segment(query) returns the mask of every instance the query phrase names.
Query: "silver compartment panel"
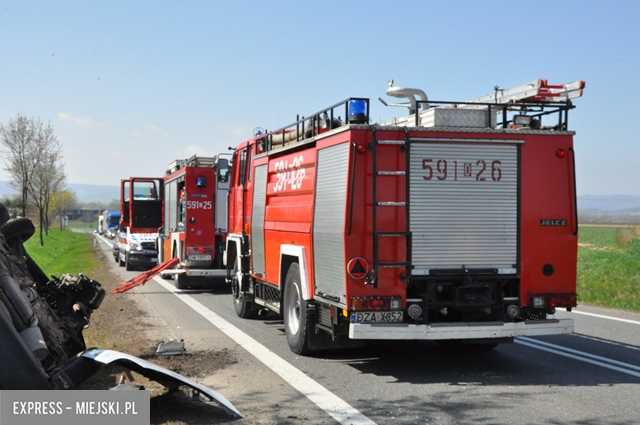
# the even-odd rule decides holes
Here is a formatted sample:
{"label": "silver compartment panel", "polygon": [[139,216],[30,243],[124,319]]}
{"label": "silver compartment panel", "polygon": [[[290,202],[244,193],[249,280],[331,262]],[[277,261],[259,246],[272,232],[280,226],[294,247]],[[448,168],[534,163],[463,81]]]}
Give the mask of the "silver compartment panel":
{"label": "silver compartment panel", "polygon": [[[412,235],[412,260],[415,274],[424,274],[433,269],[474,268],[494,268],[512,270],[517,263],[518,211],[518,140],[512,144],[484,143],[452,143],[434,139],[427,141],[412,141],[410,148],[410,228]],[[492,161],[500,161],[494,165],[500,169],[499,181],[497,169],[492,175]],[[441,162],[439,171],[437,161],[447,161],[447,175],[444,179],[444,162]],[[478,176],[482,166],[482,159],[486,164],[486,170]],[[432,167],[433,175],[429,181],[430,172],[428,167]]]}
{"label": "silver compartment panel", "polygon": [[347,179],[349,167],[349,143],[343,143],[328,148],[320,149],[318,153],[316,187],[313,228],[313,244],[315,280],[316,293],[321,292],[340,298],[341,303],[346,303],[345,292],[345,254],[344,249],[345,227],[345,220],[347,204]]}

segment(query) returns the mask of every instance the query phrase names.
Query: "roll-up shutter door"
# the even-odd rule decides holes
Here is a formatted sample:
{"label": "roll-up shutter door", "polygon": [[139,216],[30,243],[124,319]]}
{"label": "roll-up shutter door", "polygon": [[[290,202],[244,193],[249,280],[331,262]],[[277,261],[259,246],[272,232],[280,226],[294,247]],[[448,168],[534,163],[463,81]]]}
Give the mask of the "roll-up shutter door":
{"label": "roll-up shutter door", "polygon": [[517,265],[518,247],[518,152],[519,140],[512,144],[472,142],[449,143],[437,140],[411,141],[410,152],[410,229],[412,236],[412,259],[414,274],[422,274],[434,269],[481,268],[501,269],[506,273],[513,273]]}
{"label": "roll-up shutter door", "polygon": [[253,273],[264,274],[265,270],[264,221],[267,184],[267,165],[262,165],[255,168],[253,192],[253,199],[251,225],[251,243],[253,267]]}
{"label": "roll-up shutter door", "polygon": [[342,144],[319,150],[318,154],[316,188],[313,229],[314,263],[316,292],[320,291],[340,298],[341,302],[345,303],[345,270],[344,247],[348,165],[349,151],[349,143]]}

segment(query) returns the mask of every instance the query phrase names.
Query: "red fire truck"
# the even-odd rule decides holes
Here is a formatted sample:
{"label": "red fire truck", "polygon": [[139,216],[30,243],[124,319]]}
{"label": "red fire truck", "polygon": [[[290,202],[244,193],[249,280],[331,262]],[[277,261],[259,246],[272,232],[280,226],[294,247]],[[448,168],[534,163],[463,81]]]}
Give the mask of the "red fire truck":
{"label": "red fire truck", "polygon": [[206,277],[218,275],[224,278],[224,267],[222,262],[227,224],[227,204],[229,161],[222,155],[215,157],[202,157],[194,156],[185,160],[177,160],[168,165],[165,178],[165,211],[163,227],[158,232],[159,263],[176,257],[181,260],[174,270],[163,271],[162,276],[173,276],[175,286],[180,289],[204,285]]}
{"label": "red fire truck", "polygon": [[120,266],[125,266],[127,270],[132,270],[134,266],[141,266],[149,269],[157,264],[157,252],[156,247],[157,231],[163,221],[163,211],[164,183],[162,178],[146,177],[132,177],[128,179],[121,180],[121,186],[120,225],[117,234],[119,249],[116,259]]}
{"label": "red fire truck", "polygon": [[287,341],[292,351],[302,354],[318,349],[353,346],[368,340],[434,340],[454,344],[494,346],[515,337],[571,333],[574,320],[554,318],[555,308],[576,308],[577,221],[573,134],[568,128],[568,111],[575,108],[570,99],[582,95],[583,81],[555,86],[540,80],[464,102],[429,101],[422,90],[389,86],[388,95],[409,100],[392,106],[407,106],[410,115],[371,125],[369,99],[350,98],[276,131],[259,134],[239,144],[233,156],[229,206],[229,228],[225,257],[236,313],[247,319],[266,309],[283,315]]}

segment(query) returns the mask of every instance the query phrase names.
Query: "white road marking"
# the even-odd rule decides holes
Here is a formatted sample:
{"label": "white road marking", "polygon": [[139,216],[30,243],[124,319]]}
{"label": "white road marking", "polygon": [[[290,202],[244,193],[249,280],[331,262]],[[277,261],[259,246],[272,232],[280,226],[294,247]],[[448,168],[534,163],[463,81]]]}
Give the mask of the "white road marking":
{"label": "white road marking", "polygon": [[102,242],[109,247],[112,248],[112,241],[108,239],[107,239],[103,236],[97,234],[93,236],[95,236]]}
{"label": "white road marking", "polygon": [[640,367],[626,363],[568,348],[538,340],[526,337],[517,337],[514,342],[528,347],[537,349],[581,361],[599,366],[620,372],[640,378]]}
{"label": "white road marking", "polygon": [[638,325],[640,325],[640,321],[637,321],[626,319],[603,315],[599,314],[584,312],[576,310],[572,310],[571,314],[572,313],[575,314],[579,314],[589,316],[600,318],[617,321],[633,324]]}
{"label": "white road marking", "polygon": [[155,276],[153,280],[171,292],[188,306],[198,313],[272,370],[292,386],[343,425],[375,425],[377,424],[337,396],[296,368],[227,321],[188,295],[178,290],[172,285]]}

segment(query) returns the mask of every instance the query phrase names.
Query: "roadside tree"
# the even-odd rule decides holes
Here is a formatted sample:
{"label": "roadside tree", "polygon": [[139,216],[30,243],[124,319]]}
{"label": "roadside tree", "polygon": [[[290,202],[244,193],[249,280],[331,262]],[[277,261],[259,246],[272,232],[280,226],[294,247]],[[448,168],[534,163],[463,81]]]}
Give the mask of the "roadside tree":
{"label": "roadside tree", "polygon": [[39,118],[31,118],[19,113],[4,125],[0,124],[0,144],[4,148],[2,152],[5,164],[5,170],[9,173],[10,185],[20,192],[22,200],[22,215],[26,217],[26,209],[29,199],[33,200],[39,212],[41,246],[44,242],[42,236],[43,230],[48,232],[48,224],[47,213],[52,193],[62,188],[65,180],[64,167],[61,146],[50,124],[44,125]]}
{"label": "roadside tree", "polygon": [[50,210],[54,218],[59,216],[60,229],[64,230],[66,226],[66,222],[65,218],[68,211],[74,208],[78,205],[78,200],[75,192],[68,190],[59,190],[53,194],[51,201],[51,206]]}
{"label": "roadside tree", "polygon": [[41,246],[44,246],[43,232],[48,235],[49,225],[49,216],[50,206],[53,194],[63,188],[65,184],[66,176],[63,169],[64,165],[61,159],[62,156],[60,147],[56,139],[56,143],[52,143],[46,151],[45,156],[40,162],[28,186],[29,195],[38,210],[39,216]]}

